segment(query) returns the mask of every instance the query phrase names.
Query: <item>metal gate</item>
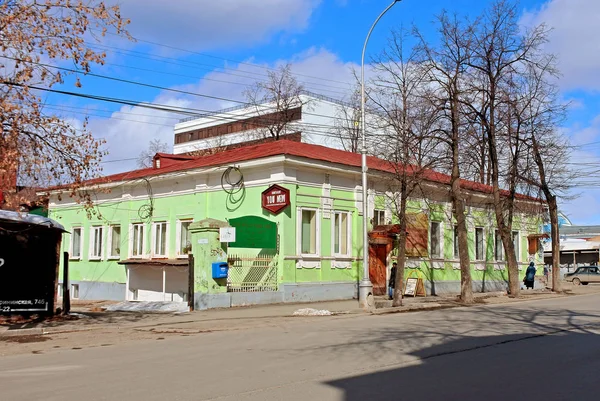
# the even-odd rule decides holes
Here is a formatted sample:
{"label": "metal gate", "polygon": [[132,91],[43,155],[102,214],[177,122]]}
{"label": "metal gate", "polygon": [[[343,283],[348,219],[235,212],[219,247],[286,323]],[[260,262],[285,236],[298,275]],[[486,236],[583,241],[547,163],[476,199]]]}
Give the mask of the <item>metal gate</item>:
{"label": "metal gate", "polygon": [[254,256],[233,254],[228,257],[229,268],[227,280],[227,292],[255,292],[278,291],[277,271],[278,269],[277,262],[278,258],[276,254],[272,255],[262,255]]}

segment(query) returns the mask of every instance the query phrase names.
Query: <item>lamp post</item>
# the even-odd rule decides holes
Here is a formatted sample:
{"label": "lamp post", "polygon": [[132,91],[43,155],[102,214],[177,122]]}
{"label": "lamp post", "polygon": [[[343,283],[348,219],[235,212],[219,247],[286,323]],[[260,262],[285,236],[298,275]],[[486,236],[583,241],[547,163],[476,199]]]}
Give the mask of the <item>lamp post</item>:
{"label": "lamp post", "polygon": [[363,214],[363,277],[359,284],[359,303],[361,307],[366,309],[372,307],[369,303],[369,297],[372,293],[373,287],[369,275],[369,255],[368,232],[368,200],[367,177],[368,166],[367,165],[367,154],[365,124],[365,95],[364,60],[367,43],[373,30],[376,25],[386,12],[390,10],[395,4],[402,0],[394,0],[377,18],[372,25],[366,37],[362,51],[361,64],[361,124],[362,146],[361,152],[362,154],[362,192]]}

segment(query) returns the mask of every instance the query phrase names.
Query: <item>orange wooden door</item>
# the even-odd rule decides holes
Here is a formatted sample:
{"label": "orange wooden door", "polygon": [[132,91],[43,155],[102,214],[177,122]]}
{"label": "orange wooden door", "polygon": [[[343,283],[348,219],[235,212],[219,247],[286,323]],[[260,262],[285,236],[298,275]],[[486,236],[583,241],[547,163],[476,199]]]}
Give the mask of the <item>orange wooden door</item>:
{"label": "orange wooden door", "polygon": [[373,295],[385,295],[387,292],[387,279],[386,264],[387,252],[385,244],[371,244],[369,247],[369,252],[370,256],[369,261],[369,276],[370,280],[373,285]]}

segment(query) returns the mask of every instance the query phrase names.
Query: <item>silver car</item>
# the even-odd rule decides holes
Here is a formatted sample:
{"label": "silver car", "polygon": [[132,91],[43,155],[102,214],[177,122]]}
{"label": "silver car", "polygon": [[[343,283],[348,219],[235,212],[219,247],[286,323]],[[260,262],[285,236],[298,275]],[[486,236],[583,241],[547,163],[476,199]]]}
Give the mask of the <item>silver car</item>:
{"label": "silver car", "polygon": [[569,281],[576,285],[580,285],[581,284],[586,285],[589,283],[600,283],[600,270],[598,266],[582,266],[578,267],[576,271],[572,273],[567,273],[564,277],[566,281]]}

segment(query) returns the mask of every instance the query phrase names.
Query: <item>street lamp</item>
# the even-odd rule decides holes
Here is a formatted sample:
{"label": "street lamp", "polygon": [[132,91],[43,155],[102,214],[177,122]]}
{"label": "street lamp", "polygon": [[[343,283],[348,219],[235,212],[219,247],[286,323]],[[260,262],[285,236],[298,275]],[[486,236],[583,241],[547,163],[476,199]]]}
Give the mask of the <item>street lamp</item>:
{"label": "street lamp", "polygon": [[361,66],[361,123],[362,145],[361,154],[362,152],[362,192],[363,214],[363,277],[359,284],[359,303],[361,307],[367,309],[371,307],[369,304],[369,296],[372,295],[373,286],[370,280],[369,273],[369,255],[368,232],[368,205],[367,174],[368,169],[367,162],[366,131],[365,133],[365,97],[364,60],[367,43],[374,28],[383,15],[392,8],[395,4],[402,0],[394,0],[376,19],[370,29],[366,37],[362,51]]}

